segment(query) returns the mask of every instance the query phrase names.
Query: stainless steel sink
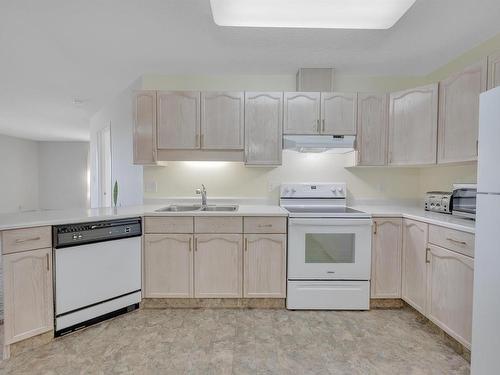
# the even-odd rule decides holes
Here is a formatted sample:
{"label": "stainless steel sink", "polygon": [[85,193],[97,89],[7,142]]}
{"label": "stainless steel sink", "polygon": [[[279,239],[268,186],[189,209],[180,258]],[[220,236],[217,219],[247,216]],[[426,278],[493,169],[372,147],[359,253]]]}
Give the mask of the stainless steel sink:
{"label": "stainless steel sink", "polygon": [[200,205],[170,205],[156,210],[156,212],[193,212],[197,211],[218,212],[233,212],[238,209],[238,205],[210,205],[203,207]]}

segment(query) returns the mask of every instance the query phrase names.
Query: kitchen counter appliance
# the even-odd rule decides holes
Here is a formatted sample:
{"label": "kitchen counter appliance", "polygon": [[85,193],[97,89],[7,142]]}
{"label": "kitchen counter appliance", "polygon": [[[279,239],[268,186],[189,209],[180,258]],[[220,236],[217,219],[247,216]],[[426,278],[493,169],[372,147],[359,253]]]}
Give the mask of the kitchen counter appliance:
{"label": "kitchen counter appliance", "polygon": [[436,191],[426,192],[425,201],[425,210],[434,212],[450,214],[452,213],[452,193],[450,192]]}
{"label": "kitchen counter appliance", "polygon": [[55,335],[59,336],[137,308],[141,300],[141,247],[142,225],[141,218],[114,220],[54,226],[53,233],[55,276]]}
{"label": "kitchen counter appliance", "polygon": [[302,184],[285,184],[281,185],[280,206],[289,212],[288,231],[288,262],[287,309],[360,310],[369,310],[371,255],[371,232],[372,220],[369,214],[346,207],[346,183],[304,183]]}
{"label": "kitchen counter appliance", "polygon": [[453,184],[452,205],[452,214],[459,217],[471,219],[475,219],[476,215],[476,206],[477,184]]}

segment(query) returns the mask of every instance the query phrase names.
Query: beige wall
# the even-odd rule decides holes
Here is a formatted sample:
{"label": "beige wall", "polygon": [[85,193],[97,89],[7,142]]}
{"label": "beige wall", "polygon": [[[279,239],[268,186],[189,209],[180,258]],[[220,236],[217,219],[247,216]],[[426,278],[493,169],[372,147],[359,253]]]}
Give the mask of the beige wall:
{"label": "beige wall", "polygon": [[[240,163],[207,163],[170,162],[164,167],[144,167],[144,182],[157,182],[158,191],[154,193],[144,193],[145,198],[191,196],[195,188],[202,183],[208,185],[210,196],[259,197],[268,197],[276,201],[278,196],[277,185],[282,182],[303,181],[344,181],[348,183],[350,197],[358,199],[372,198],[379,199],[421,199],[425,192],[431,190],[450,190],[453,182],[476,182],[476,165],[440,166],[421,168],[349,168],[353,163],[354,154],[346,155],[307,155],[284,151],[283,166],[276,168],[249,168]],[[295,87],[295,74],[280,75],[175,76],[144,75],[142,85],[144,89],[183,90],[261,90],[293,91]],[[338,91],[394,91],[438,81],[497,50],[500,50],[500,34],[424,77],[367,77],[336,74],[333,88]]]}

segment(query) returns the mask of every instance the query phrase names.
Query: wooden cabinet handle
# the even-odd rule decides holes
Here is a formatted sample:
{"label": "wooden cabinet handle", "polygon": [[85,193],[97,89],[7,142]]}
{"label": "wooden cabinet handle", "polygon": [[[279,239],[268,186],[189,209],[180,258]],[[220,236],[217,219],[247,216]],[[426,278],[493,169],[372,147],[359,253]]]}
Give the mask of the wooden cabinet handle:
{"label": "wooden cabinet handle", "polygon": [[198,242],[196,236],[194,239],[194,251],[197,251],[198,250],[197,247]]}
{"label": "wooden cabinet handle", "polygon": [[258,224],[258,228],[259,227],[263,228],[272,227],[272,224]]}
{"label": "wooden cabinet handle", "polygon": [[192,250],[192,237],[190,237],[189,240],[189,252],[193,251]]}
{"label": "wooden cabinet handle", "polygon": [[324,134],[325,130],[325,119],[322,119],[322,131]]}
{"label": "wooden cabinet handle", "polygon": [[49,255],[47,252],[46,257],[46,263],[47,271],[50,271],[50,264]]}
{"label": "wooden cabinet handle", "polygon": [[200,148],[204,147],[203,146],[204,140],[204,135],[203,132],[200,136]]}
{"label": "wooden cabinet handle", "polygon": [[378,228],[378,224],[375,220],[374,225],[374,230],[373,234],[376,235],[377,233]]}
{"label": "wooden cabinet handle", "polygon": [[245,238],[244,250],[247,251],[248,251],[248,238]]}
{"label": "wooden cabinet handle", "polygon": [[430,248],[426,248],[426,263],[430,263],[429,252],[430,254]]}
{"label": "wooden cabinet handle", "polygon": [[321,132],[320,121],[318,118],[317,123],[317,132],[320,133]]}
{"label": "wooden cabinet handle", "polygon": [[41,237],[37,236],[39,237],[35,237],[23,239],[16,239],[15,243],[19,244],[32,241],[37,241],[41,239]]}
{"label": "wooden cabinet handle", "polygon": [[466,245],[467,243],[464,241],[454,240],[456,239],[450,238],[449,237],[445,239],[449,240],[448,241],[462,245]]}

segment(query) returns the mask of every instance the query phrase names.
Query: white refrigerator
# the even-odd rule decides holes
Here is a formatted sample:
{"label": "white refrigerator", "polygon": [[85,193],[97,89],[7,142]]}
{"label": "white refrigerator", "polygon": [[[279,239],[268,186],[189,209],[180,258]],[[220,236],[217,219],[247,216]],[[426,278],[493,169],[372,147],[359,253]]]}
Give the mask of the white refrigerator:
{"label": "white refrigerator", "polygon": [[500,366],[500,86],[484,93],[480,97],[479,153],[478,162],[478,174],[475,259],[474,272],[474,292],[471,371],[473,375],[498,374]]}

